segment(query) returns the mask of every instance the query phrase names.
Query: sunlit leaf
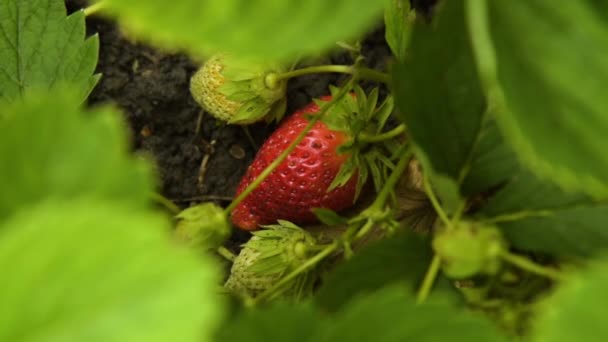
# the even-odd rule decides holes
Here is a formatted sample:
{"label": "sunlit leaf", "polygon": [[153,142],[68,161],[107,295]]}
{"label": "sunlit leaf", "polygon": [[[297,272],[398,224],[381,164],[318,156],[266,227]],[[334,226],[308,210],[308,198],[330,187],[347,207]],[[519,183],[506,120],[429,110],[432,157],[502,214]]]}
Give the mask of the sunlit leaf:
{"label": "sunlit leaf", "polygon": [[79,109],[79,101],[70,90],[64,92],[42,93],[32,93],[9,105],[0,105],[0,135],[0,176],[3,180],[0,201],[0,220],[20,207],[30,205],[47,198],[72,198],[76,196],[89,196],[127,202],[140,206],[145,205],[149,194],[153,189],[152,174],[148,163],[130,156],[126,138],[126,129],[117,112],[109,109],[98,109],[86,113]]}
{"label": "sunlit leaf", "polygon": [[232,53],[244,57],[268,59],[290,59],[302,54],[315,54],[334,45],[337,41],[357,38],[372,26],[375,21],[381,18],[384,2],[363,0],[310,0],[306,1],[288,0],[271,1],[265,0],[225,0],[221,1],[201,0],[184,0],[172,2],[170,7],[164,0],[133,1],[113,0],[104,0],[104,5],[111,14],[117,17],[123,26],[136,34],[162,46],[169,48],[185,49],[197,55],[203,55],[219,51]]}
{"label": "sunlit leaf", "polygon": [[0,340],[5,341],[170,341],[208,341],[221,318],[221,303],[216,291],[217,271],[211,261],[186,248],[181,248],[170,240],[168,221],[155,214],[145,213],[133,207],[92,199],[72,201],[49,201],[22,210],[0,225],[0,268],[2,272],[2,290],[0,294]]}
{"label": "sunlit leaf", "polygon": [[554,294],[545,300],[536,312],[537,317],[532,341],[575,341],[579,340],[594,341],[602,341],[608,339],[608,326],[604,324],[605,316],[605,307],[601,304],[608,301],[606,290],[608,286],[608,264],[599,262],[589,269],[572,276],[558,288]]}

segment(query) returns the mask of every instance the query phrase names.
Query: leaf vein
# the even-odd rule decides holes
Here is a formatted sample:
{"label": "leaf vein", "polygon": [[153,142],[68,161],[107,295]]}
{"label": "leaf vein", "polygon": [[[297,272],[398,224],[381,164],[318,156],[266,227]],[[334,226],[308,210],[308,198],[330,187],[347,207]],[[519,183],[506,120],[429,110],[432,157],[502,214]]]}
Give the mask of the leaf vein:
{"label": "leaf vein", "polygon": [[[59,61],[64,61],[67,52],[67,48],[72,45],[72,39],[75,32],[77,32],[77,25],[72,24],[70,32],[67,38],[63,40],[63,45],[60,52],[59,57]],[[62,66],[62,63],[56,63],[53,74],[51,78],[50,86],[52,87],[55,83],[58,77],[60,67]],[[69,16],[64,22],[69,22],[70,18]],[[80,64],[79,67],[80,69]]]}

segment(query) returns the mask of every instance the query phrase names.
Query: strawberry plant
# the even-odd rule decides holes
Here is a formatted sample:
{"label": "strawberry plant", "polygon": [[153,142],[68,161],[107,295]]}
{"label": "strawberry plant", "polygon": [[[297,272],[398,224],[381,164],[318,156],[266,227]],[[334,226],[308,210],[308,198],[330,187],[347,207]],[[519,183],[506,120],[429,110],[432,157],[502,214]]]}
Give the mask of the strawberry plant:
{"label": "strawberry plant", "polygon": [[608,103],[601,90],[608,79],[608,6],[601,1],[584,0],[559,4],[546,0],[447,0],[227,1],[0,0],[0,174],[3,180],[0,201],[0,340],[5,341],[310,341],[361,340],[602,341],[608,337],[602,323],[608,247],[608,162],[604,132],[608,127]]}

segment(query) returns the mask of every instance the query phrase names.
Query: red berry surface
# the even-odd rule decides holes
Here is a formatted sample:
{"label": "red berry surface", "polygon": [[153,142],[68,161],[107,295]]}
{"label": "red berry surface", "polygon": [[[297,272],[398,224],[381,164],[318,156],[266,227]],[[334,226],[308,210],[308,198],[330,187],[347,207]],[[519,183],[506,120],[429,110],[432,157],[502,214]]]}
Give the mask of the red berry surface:
{"label": "red berry surface", "polygon": [[[344,162],[348,159],[348,154],[337,154],[337,148],[349,139],[348,135],[342,132],[329,129],[324,122],[317,121],[307,135],[279,166],[252,192],[233,210],[231,217],[233,223],[238,227],[245,230],[255,230],[260,225],[273,224],[279,219],[286,220],[299,224],[315,222],[316,218],[310,209],[317,208],[326,208],[339,211],[353,205],[356,189],[357,177],[353,176],[345,185],[326,192]],[[290,145],[308,124],[307,115],[318,113],[319,107],[313,102],[287,118],[264,143],[237,188],[237,196],[270,164]],[[326,96],[322,100],[329,101],[332,97]]]}

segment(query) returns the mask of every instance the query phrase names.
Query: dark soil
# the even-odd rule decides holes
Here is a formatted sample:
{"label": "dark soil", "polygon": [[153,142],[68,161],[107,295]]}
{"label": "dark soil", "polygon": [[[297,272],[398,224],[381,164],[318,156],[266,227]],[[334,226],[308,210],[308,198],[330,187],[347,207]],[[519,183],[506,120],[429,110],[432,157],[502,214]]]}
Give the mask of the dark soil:
{"label": "dark soil", "polygon": [[[185,208],[192,203],[210,200],[225,204],[233,197],[237,184],[254,156],[256,148],[275,127],[259,124],[250,127],[254,142],[248,139],[242,127],[222,125],[208,115],[203,114],[200,127],[196,126],[202,111],[189,94],[189,79],[198,66],[184,54],[169,54],[142,43],[130,40],[124,36],[114,23],[95,17],[89,17],[87,21],[88,35],[98,33],[100,40],[99,61],[97,71],[103,75],[89,99],[90,106],[109,102],[122,109],[132,129],[133,145],[135,150],[144,151],[153,157],[157,164],[161,182],[160,193]],[[342,83],[346,79],[343,75],[321,74],[291,79],[288,88],[288,113],[308,103],[312,98],[327,94],[329,85]],[[371,33],[362,43],[363,51],[368,66],[381,70],[385,68],[390,51],[384,40],[384,32],[381,28]],[[323,61],[339,64],[348,64],[352,62],[348,54],[338,51]],[[66,0],[69,11],[84,7],[86,1],[76,0]],[[206,170],[202,173],[201,166]]]}

